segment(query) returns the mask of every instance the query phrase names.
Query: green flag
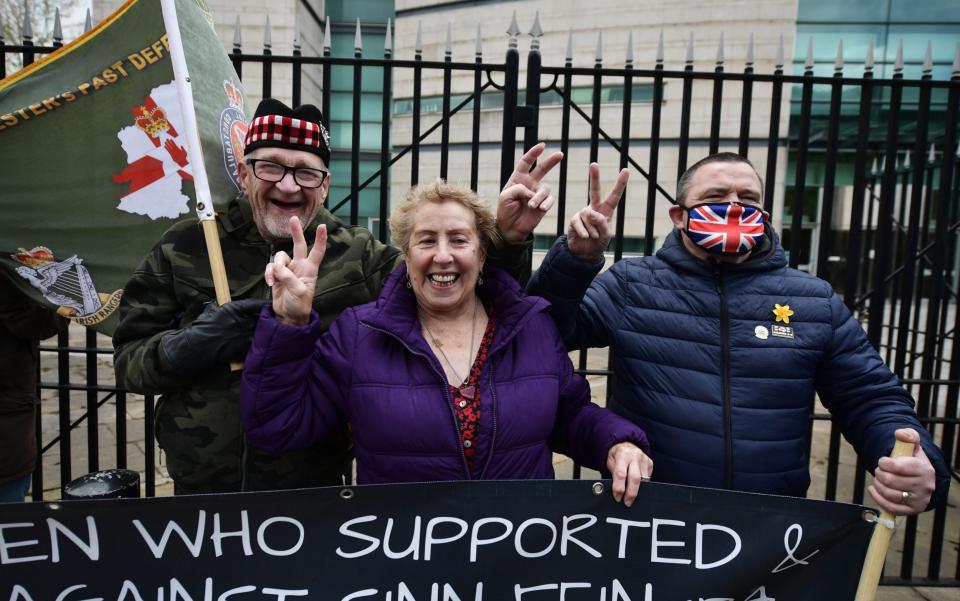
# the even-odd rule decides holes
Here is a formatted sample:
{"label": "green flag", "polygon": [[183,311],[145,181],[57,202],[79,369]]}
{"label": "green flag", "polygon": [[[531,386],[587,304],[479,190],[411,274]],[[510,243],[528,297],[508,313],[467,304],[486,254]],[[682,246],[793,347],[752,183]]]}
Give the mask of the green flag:
{"label": "green flag", "polygon": [[[0,270],[34,299],[52,305],[75,321],[109,334],[125,282],[158,238],[174,221],[189,217],[195,208],[194,167],[187,159],[187,135],[170,58],[170,46],[158,0],[131,0],[84,36],[0,82],[0,171],[3,181],[0,199],[4,216],[0,236]],[[212,197],[224,205],[240,191],[235,164],[240,158],[248,119],[239,80],[216,35],[204,0],[176,0],[176,10],[192,85],[196,120]]]}

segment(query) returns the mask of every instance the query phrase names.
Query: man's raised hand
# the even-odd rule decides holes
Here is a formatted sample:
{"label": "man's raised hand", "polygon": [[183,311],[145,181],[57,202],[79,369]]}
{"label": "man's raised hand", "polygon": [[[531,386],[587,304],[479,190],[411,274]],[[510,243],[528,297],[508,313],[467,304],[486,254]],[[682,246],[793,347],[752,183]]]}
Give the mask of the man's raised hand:
{"label": "man's raised hand", "polygon": [[289,225],[293,242],[293,258],[282,251],[276,253],[272,262],[267,265],[264,275],[266,283],[272,287],[273,307],[274,314],[279,321],[294,325],[304,325],[309,322],[318,272],[326,251],[327,231],[325,225],[317,226],[314,247],[308,251],[302,225],[298,217],[290,217]]}
{"label": "man's raised hand", "polygon": [[611,191],[606,197],[601,198],[599,164],[591,163],[589,167],[589,204],[574,215],[570,220],[567,232],[567,245],[572,254],[582,259],[593,262],[599,259],[606,249],[611,238],[611,227],[612,215],[619,202],[630,176],[629,170],[625,168],[621,170]]}
{"label": "man's raised hand", "polygon": [[541,181],[563,159],[563,152],[553,152],[534,165],[545,150],[545,143],[539,143],[526,152],[519,160],[513,172],[502,190],[498,200],[497,217],[497,225],[506,241],[515,243],[525,240],[539,223],[544,215],[553,205],[555,201],[548,186]]}

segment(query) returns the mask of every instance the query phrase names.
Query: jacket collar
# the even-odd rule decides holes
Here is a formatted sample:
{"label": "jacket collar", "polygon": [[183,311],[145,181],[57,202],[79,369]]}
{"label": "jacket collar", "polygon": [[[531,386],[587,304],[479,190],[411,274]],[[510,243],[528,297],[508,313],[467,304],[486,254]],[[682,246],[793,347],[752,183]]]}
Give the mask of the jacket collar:
{"label": "jacket collar", "polygon": [[[534,296],[527,296],[517,282],[505,271],[488,264],[483,271],[483,284],[477,288],[479,297],[488,306],[493,305],[497,322],[495,337],[490,349],[491,353],[514,337],[523,325],[535,315],[547,309],[550,305],[545,299]],[[385,331],[403,340],[410,348],[426,353],[432,352],[423,337],[417,311],[417,301],[412,289],[406,288],[407,270],[405,261],[388,277],[380,294],[370,311],[361,316],[361,321],[374,328]]]}
{"label": "jacket collar", "polygon": [[769,224],[765,224],[766,235],[758,248],[753,251],[747,260],[739,264],[725,263],[715,263],[701,260],[691,254],[684,245],[680,231],[675,229],[669,234],[656,256],[676,269],[712,277],[718,270],[730,273],[769,271],[785,267],[787,263],[784,252],[776,232]]}

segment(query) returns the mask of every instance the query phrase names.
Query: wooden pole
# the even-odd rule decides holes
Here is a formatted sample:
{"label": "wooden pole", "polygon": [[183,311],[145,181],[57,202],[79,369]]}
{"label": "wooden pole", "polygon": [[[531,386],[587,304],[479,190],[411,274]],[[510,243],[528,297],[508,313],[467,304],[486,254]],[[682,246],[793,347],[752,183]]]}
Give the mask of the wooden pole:
{"label": "wooden pole", "polygon": [[202,223],[204,235],[211,267],[211,272],[215,288],[217,303],[221,305],[230,302],[231,296],[219,239],[217,224],[215,220],[203,220]]}
{"label": "wooden pole", "polygon": [[[882,510],[876,524],[869,544],[859,582],[855,601],[875,601],[877,590],[890,540],[894,531],[895,516],[885,510]],[[913,456],[914,444],[897,440],[889,457]]]}

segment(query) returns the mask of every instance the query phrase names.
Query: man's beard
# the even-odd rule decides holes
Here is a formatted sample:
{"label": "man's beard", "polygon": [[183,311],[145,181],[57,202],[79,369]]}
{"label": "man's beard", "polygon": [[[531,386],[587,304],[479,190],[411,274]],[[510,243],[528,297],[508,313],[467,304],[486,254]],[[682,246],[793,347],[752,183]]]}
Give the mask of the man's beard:
{"label": "man's beard", "polygon": [[[274,213],[265,208],[254,212],[256,225],[262,237],[269,242],[276,242],[289,240],[291,236],[289,222],[290,216]],[[304,210],[300,211],[299,215],[303,228],[306,229],[309,223],[313,221],[319,211],[319,205],[318,203],[308,215]]]}
{"label": "man's beard", "polygon": [[267,241],[278,241],[290,239],[291,237],[288,217],[281,215],[266,213],[261,216],[258,225],[261,234]]}

